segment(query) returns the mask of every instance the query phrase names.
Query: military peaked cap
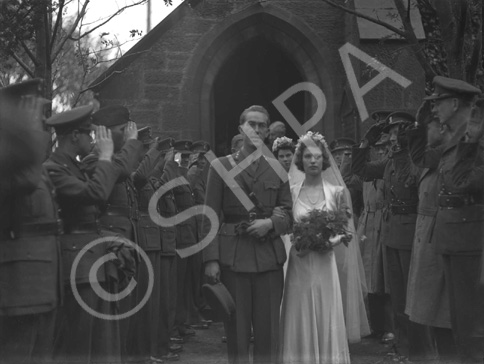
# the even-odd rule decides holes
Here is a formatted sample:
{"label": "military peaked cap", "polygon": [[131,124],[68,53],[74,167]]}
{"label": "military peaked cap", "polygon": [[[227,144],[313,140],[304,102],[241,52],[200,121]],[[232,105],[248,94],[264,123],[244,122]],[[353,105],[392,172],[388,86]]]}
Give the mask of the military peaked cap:
{"label": "military peaked cap", "polygon": [[109,128],[120,125],[125,124],[130,121],[130,115],[129,111],[126,107],[119,105],[112,105],[100,109],[92,115],[92,123],[98,125],[102,125]]}
{"label": "military peaked cap", "polygon": [[330,144],[330,151],[333,152],[341,150],[350,149],[352,149],[353,145],[357,144],[356,143],[353,139],[345,137],[340,138],[336,139]]}
{"label": "military peaked cap", "polygon": [[178,153],[187,154],[192,153],[191,149],[192,143],[190,140],[179,140],[174,142],[174,151]]}
{"label": "military peaked cap", "polygon": [[170,137],[162,140],[159,140],[157,145],[157,149],[162,152],[168,152],[174,145],[175,141],[176,140]]}
{"label": "military peaked cap", "polygon": [[50,103],[50,100],[45,99],[41,98],[44,88],[44,80],[37,78],[10,85],[0,89],[0,100],[7,100],[17,102],[24,96],[28,96],[29,95],[38,97],[46,103]]}
{"label": "military peaked cap", "polygon": [[208,303],[217,313],[221,315],[224,322],[230,321],[233,317],[235,313],[236,309],[235,303],[230,293],[227,289],[222,283],[219,282],[213,285],[207,284],[202,285],[202,289],[203,293]]}
{"label": "military peaked cap", "polygon": [[393,113],[393,111],[391,110],[376,110],[378,111],[374,111],[371,115],[372,119],[373,119],[378,122],[383,121],[386,119],[389,114]]}
{"label": "military peaked cap", "polygon": [[91,131],[91,122],[90,118],[94,107],[93,105],[87,105],[85,106],[81,106],[68,111],[63,112],[55,115],[51,117],[46,121],[46,125],[50,126],[55,128],[56,133],[60,135],[70,133],[71,131],[76,129],[82,131]]}
{"label": "military peaked cap", "polygon": [[383,133],[388,133],[390,129],[394,126],[402,124],[408,124],[412,123],[416,120],[414,116],[406,112],[402,111],[396,111],[390,114],[389,114],[385,120],[386,125],[383,129]]}
{"label": "military peaked cap", "polygon": [[152,130],[150,126],[148,126],[138,129],[138,140],[140,140],[144,145],[148,145],[152,143],[154,140],[152,137]]}
{"label": "military peaked cap", "polygon": [[439,100],[449,98],[460,98],[469,99],[477,95],[481,95],[481,90],[478,88],[462,80],[444,77],[442,76],[435,76],[433,80],[434,89],[433,94],[429,96],[424,98],[424,100]]}
{"label": "military peaked cap", "polygon": [[190,148],[193,153],[205,153],[209,151],[210,150],[210,146],[208,142],[204,141],[196,141],[192,143],[191,148]]}

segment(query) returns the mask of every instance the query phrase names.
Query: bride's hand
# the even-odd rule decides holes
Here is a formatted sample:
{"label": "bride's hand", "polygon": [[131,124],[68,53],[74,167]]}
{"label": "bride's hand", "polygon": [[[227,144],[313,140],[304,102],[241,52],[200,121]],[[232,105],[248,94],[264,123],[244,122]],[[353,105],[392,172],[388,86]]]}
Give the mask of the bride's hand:
{"label": "bride's hand", "polygon": [[249,227],[247,228],[246,232],[250,235],[257,238],[260,238],[264,236],[273,228],[273,224],[271,219],[267,218],[265,219],[257,219],[250,223]]}
{"label": "bride's hand", "polygon": [[338,235],[334,235],[334,236],[329,238],[328,240],[332,243],[333,246],[338,245],[341,241],[341,240],[344,235],[340,234],[336,234]]}
{"label": "bride's hand", "polygon": [[278,206],[274,208],[272,214],[273,216],[281,218],[285,218],[285,213],[283,208]]}

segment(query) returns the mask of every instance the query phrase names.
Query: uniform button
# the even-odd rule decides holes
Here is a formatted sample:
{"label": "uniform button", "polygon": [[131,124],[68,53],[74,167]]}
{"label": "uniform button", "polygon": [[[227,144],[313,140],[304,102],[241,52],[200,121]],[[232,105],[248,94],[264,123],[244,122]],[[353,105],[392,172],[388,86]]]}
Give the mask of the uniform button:
{"label": "uniform button", "polygon": [[78,247],[75,245],[73,245],[73,249],[76,249]]}
{"label": "uniform button", "polygon": [[461,220],[465,222],[466,220],[466,218],[464,218]]}

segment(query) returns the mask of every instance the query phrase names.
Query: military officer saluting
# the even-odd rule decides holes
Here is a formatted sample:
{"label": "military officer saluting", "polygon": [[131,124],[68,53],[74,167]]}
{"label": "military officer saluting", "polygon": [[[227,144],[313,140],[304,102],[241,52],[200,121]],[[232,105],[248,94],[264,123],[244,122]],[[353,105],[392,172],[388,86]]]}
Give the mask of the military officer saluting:
{"label": "military officer saluting", "polygon": [[[43,81],[36,79],[9,86],[0,90],[0,140],[2,151],[9,160],[2,160],[0,164],[0,350],[0,363],[25,363],[50,362],[54,338],[54,325],[57,309],[60,304],[61,291],[62,287],[60,273],[59,235],[62,230],[58,214],[54,188],[42,163],[50,141],[50,134],[44,131],[42,126],[43,106],[47,100],[41,99]],[[9,143],[31,144],[17,150],[20,146]]]}
{"label": "military officer saluting", "polygon": [[476,332],[484,326],[484,295],[479,285],[480,262],[484,241],[484,186],[483,151],[478,142],[480,137],[473,132],[472,125],[482,125],[482,103],[473,108],[475,98],[482,93],[479,89],[463,81],[439,76],[433,79],[434,89],[433,94],[426,98],[426,106],[439,120],[441,126],[445,131],[443,144],[435,148],[425,148],[427,140],[424,125],[419,125],[417,129],[406,131],[412,143],[411,155],[414,162],[422,167],[438,169],[437,187],[438,191],[438,206],[432,238],[438,253],[442,255],[444,263],[445,280],[449,286],[450,312],[452,328],[462,362],[482,362],[484,355],[484,344],[483,335]]}
{"label": "military officer saluting", "polygon": [[[177,280],[176,239],[177,231],[175,225],[160,227],[161,239],[161,299],[159,323],[160,329],[159,342],[158,346],[162,360],[179,360],[178,352],[182,350],[183,338],[174,338],[176,342],[171,342],[170,337],[175,326],[175,319],[177,307]],[[156,149],[160,151],[160,157],[149,180],[157,191],[165,184],[176,177],[176,171],[171,163],[167,166],[166,162],[174,160],[174,152],[173,148],[175,140],[172,137],[157,141]],[[173,188],[160,195],[157,195],[158,201],[157,206],[159,214],[164,218],[174,217],[177,213],[177,210]]]}
{"label": "military officer saluting", "polygon": [[[63,262],[63,276],[65,288],[65,300],[57,321],[54,359],[67,363],[71,360],[81,361],[87,363],[103,361],[117,363],[120,359],[119,322],[115,320],[106,320],[95,317],[81,307],[78,298],[97,312],[109,315],[117,313],[115,303],[105,301],[97,295],[90,283],[89,272],[96,261],[109,252],[116,252],[118,259],[124,259],[117,262],[109,261],[105,263],[105,268],[98,270],[97,279],[102,289],[115,293],[119,291],[117,284],[125,276],[129,277],[133,275],[134,265],[131,248],[127,247],[124,241],[110,232],[102,231],[98,221],[100,205],[106,202],[119,175],[119,170],[112,161],[113,145],[111,134],[105,127],[96,127],[96,142],[98,150],[98,160],[90,178],[84,173],[78,160],[88,155],[92,148],[91,123],[92,106],[82,106],[53,116],[45,122],[56,130],[58,147],[44,164],[56,189],[65,233],[61,237],[61,250]],[[75,271],[71,272],[74,260],[85,246],[96,239],[113,235],[113,239],[93,246],[82,256]],[[71,274],[74,274],[75,286],[71,286]],[[117,267],[124,267],[121,272]],[[78,294],[74,295],[74,288]]]}
{"label": "military officer saluting", "polygon": [[[368,131],[360,147],[353,147],[352,172],[366,180],[383,179],[384,183],[384,204],[381,241],[385,244],[387,272],[391,298],[397,329],[397,344],[408,353],[410,360],[428,359],[436,356],[429,328],[410,321],[405,313],[406,290],[412,246],[417,215],[418,195],[418,189],[417,185],[421,170],[413,165],[408,152],[405,129],[414,123],[415,117],[405,112],[396,111],[388,115],[385,122],[373,125]],[[373,146],[380,138],[382,133],[388,133],[391,146],[389,155],[381,160],[368,162],[369,150],[368,145]],[[403,345],[408,337],[408,349]]]}

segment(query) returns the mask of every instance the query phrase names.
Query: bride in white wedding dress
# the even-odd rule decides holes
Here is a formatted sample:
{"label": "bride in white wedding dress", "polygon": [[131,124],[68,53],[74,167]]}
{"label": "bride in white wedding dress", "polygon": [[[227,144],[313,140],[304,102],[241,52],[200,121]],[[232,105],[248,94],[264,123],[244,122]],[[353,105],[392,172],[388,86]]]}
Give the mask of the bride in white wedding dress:
{"label": "bride in white wedding dress", "polygon": [[[349,262],[354,261],[359,251],[351,251],[341,243],[334,249],[341,249],[342,272],[338,272],[337,258],[334,250],[324,253],[311,251],[298,253],[293,246],[290,253],[281,312],[281,325],[280,358],[282,363],[294,363],[342,364],[350,362],[348,340],[350,335],[359,340],[367,324],[366,314],[360,315],[362,306],[364,311],[362,288],[358,273],[357,260],[353,271],[348,266]],[[351,205],[343,184],[338,186],[338,173],[323,137],[317,133],[308,132],[298,143],[290,176],[294,219],[296,223],[312,209],[341,210]],[[343,272],[343,292],[357,301],[346,307],[343,304],[340,279]],[[346,314],[353,321],[345,323],[345,308],[350,309]],[[356,244],[355,239],[349,244]],[[295,168],[303,172],[298,173]]]}

